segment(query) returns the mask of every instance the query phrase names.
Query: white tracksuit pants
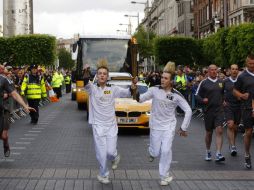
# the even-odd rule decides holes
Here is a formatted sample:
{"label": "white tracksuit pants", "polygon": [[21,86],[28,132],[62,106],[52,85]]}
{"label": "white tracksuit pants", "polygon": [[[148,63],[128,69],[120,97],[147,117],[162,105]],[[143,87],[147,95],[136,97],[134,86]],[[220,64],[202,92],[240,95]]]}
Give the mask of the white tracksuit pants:
{"label": "white tracksuit pants", "polygon": [[107,165],[107,160],[111,160],[112,161],[116,158],[117,154],[117,148],[116,150],[117,144],[117,137],[118,129],[117,125],[92,125],[93,131],[93,135],[95,146],[96,157],[99,163],[100,167],[100,175],[104,177],[109,175],[109,171]]}
{"label": "white tracksuit pants", "polygon": [[154,157],[158,157],[160,154],[159,168],[159,172],[161,179],[163,179],[169,175],[169,171],[172,159],[172,144],[175,133],[175,128],[167,130],[157,130],[151,129],[150,132],[150,142],[149,151],[150,155]]}

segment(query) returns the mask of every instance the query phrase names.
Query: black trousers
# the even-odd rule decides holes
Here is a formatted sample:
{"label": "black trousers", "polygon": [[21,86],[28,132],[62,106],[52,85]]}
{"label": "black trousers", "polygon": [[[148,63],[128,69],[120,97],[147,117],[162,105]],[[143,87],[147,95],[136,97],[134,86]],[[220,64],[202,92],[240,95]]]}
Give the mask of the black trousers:
{"label": "black trousers", "polygon": [[71,84],[66,84],[66,93],[70,93],[71,91]]}
{"label": "black trousers", "polygon": [[56,87],[58,88],[53,88],[53,89],[56,94],[58,99],[61,97],[61,87]]}
{"label": "black trousers", "polygon": [[40,99],[28,99],[27,102],[28,100],[28,105],[36,110],[36,112],[31,111],[29,114],[31,118],[31,123],[37,123],[39,118],[39,105]]}

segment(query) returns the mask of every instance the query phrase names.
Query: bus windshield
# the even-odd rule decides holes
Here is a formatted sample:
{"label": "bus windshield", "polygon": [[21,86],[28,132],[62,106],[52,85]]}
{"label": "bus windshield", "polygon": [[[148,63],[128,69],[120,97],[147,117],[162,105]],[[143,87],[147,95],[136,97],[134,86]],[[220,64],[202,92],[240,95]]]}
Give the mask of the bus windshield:
{"label": "bus windshield", "polygon": [[82,38],[82,59],[83,65],[88,64],[90,67],[93,73],[96,69],[98,59],[105,58],[106,58],[108,62],[108,66],[110,71],[116,72],[120,71],[120,70],[124,63],[126,57],[128,45],[128,39],[112,39],[94,38],[88,39],[84,38],[83,40]]}

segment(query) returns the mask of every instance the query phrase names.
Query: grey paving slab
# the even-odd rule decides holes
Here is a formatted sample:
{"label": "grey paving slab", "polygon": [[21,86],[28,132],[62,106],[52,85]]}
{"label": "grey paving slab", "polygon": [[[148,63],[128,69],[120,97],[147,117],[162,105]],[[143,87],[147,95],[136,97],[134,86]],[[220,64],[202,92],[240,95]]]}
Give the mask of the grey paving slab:
{"label": "grey paving slab", "polygon": [[57,180],[55,186],[55,190],[63,190],[65,185],[65,180]]}
{"label": "grey paving slab", "polygon": [[151,178],[150,174],[148,170],[138,170],[138,174],[140,179],[151,179],[152,177]]}
{"label": "grey paving slab", "polygon": [[78,174],[78,178],[90,178],[91,173],[90,170],[91,169],[80,169]]}
{"label": "grey paving slab", "polygon": [[[93,190],[102,190],[103,189],[103,185],[96,180],[91,181],[94,183],[92,184]],[[112,184],[107,184],[110,185]]]}
{"label": "grey paving slab", "polygon": [[137,171],[135,170],[126,170],[126,174],[128,179],[139,179],[139,175]]}
{"label": "grey paving slab", "polygon": [[84,189],[84,185],[83,180],[75,180],[74,186],[74,190],[83,190]]}
{"label": "grey paving slab", "polygon": [[197,171],[184,171],[185,175],[189,178],[187,179],[200,179],[200,178]]}
{"label": "grey paving slab", "polygon": [[54,176],[55,170],[56,169],[45,169],[43,172],[42,176],[40,177],[45,178],[52,178]]}
{"label": "grey paving slab", "polygon": [[204,181],[204,182],[208,188],[210,190],[215,190],[218,188],[211,182],[213,181]]}
{"label": "grey paving slab", "polygon": [[200,188],[192,181],[185,181],[185,183],[189,188],[191,190],[197,190]]}
{"label": "grey paving slab", "polygon": [[140,185],[142,190],[152,190],[152,187],[151,189],[150,185],[147,180],[139,180]]}
{"label": "grey paving slab", "polygon": [[211,181],[211,182],[214,186],[216,189],[221,190],[225,190],[228,188],[222,184],[221,181]]}
{"label": "grey paving slab", "polygon": [[131,185],[133,190],[142,190],[142,188],[139,182],[140,181],[137,181],[131,180]]}
{"label": "grey paving slab", "polygon": [[157,170],[148,170],[150,175],[152,179],[159,179],[159,171]]}
{"label": "grey paving slab", "polygon": [[9,185],[7,184],[9,184],[11,180],[9,179],[3,179],[1,180],[0,181],[0,187],[4,189],[7,188],[5,187]]}
{"label": "grey paving slab", "polygon": [[128,180],[121,180],[122,189],[125,190],[132,190],[132,186],[130,181]]}
{"label": "grey paving slab", "polygon": [[149,186],[152,188],[150,189],[156,190],[160,190],[161,188],[160,184],[159,186],[159,181],[157,180],[152,180],[154,181],[148,180]]}
{"label": "grey paving slab", "polygon": [[185,174],[186,173],[180,170],[174,171],[176,170],[172,171],[173,174],[175,178],[180,179],[188,179],[188,176]]}
{"label": "grey paving slab", "polygon": [[20,169],[12,169],[8,170],[8,171],[5,175],[5,177],[11,177],[9,178],[13,177],[16,177],[20,171]]}
{"label": "grey paving slab", "polygon": [[125,170],[114,170],[114,179],[127,179],[127,176]]}
{"label": "grey paving slab", "polygon": [[66,176],[67,169],[56,169],[55,173],[54,174],[54,178],[65,178]]}
{"label": "grey paving slab", "polygon": [[64,188],[64,190],[73,190],[74,188],[75,181],[73,180],[66,180]]}
{"label": "grey paving slab", "polygon": [[68,171],[67,169],[66,177],[69,178],[78,178],[78,169],[69,169]]}
{"label": "grey paving slab", "polygon": [[[19,182],[21,180],[17,179],[14,179],[10,180],[10,181],[6,187],[5,189],[7,190],[11,190],[15,189],[15,188]],[[2,188],[0,185],[0,190]]]}
{"label": "grey paving slab", "polygon": [[226,187],[231,190],[236,189],[238,188],[231,182],[233,181],[221,181],[222,184]]}
{"label": "grey paving slab", "polygon": [[193,182],[198,188],[197,189],[201,190],[205,189],[209,189],[208,188],[203,181],[193,181]]}
{"label": "grey paving slab", "polygon": [[28,178],[32,171],[32,169],[24,169],[20,170],[16,177]]}
{"label": "grey paving slab", "polygon": [[89,190],[93,188],[93,181],[91,180],[85,180],[83,181],[84,185],[84,190]]}
{"label": "grey paving slab", "polygon": [[34,190],[38,182],[38,180],[29,180],[25,189],[26,190]]}
{"label": "grey paving slab", "polygon": [[56,180],[47,180],[47,182],[45,186],[45,190],[54,190],[56,182]]}
{"label": "grey paving slab", "polygon": [[115,190],[123,190],[122,184],[121,181],[112,180],[112,189]]}
{"label": "grey paving slab", "polygon": [[10,169],[0,169],[0,177],[5,177],[9,170]]}
{"label": "grey paving slab", "polygon": [[187,189],[185,190],[189,189],[188,190],[192,188],[188,187],[188,186],[185,181],[176,181],[177,185],[181,188],[179,189]]}
{"label": "grey paving slab", "polygon": [[21,179],[17,185],[16,184],[15,190],[21,190],[25,189],[26,186],[29,180],[25,179]]}
{"label": "grey paving slab", "polygon": [[35,187],[35,190],[44,190],[45,186],[46,186],[47,180],[38,180],[38,182]]}
{"label": "grey paving slab", "polygon": [[[169,186],[171,186],[169,187],[173,190],[181,190],[177,183],[175,182],[177,181],[172,181]],[[167,188],[167,187],[166,186],[166,188]]]}
{"label": "grey paving slab", "polygon": [[30,174],[29,177],[30,178],[40,178],[41,177],[44,170],[45,169],[33,169]]}

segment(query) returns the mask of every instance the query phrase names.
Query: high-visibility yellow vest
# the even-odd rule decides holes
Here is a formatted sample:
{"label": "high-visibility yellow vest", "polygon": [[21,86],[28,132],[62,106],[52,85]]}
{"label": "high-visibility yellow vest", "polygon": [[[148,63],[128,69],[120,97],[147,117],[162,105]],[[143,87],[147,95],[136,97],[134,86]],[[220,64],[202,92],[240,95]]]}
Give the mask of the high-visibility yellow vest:
{"label": "high-visibility yellow vest", "polygon": [[46,88],[44,78],[39,76],[40,78],[38,82],[36,83],[31,83],[29,80],[29,76],[31,75],[29,75],[24,78],[24,79],[21,86],[21,95],[25,95],[27,99],[37,99],[46,98],[47,96]]}
{"label": "high-visibility yellow vest", "polygon": [[54,88],[59,88],[62,84],[62,78],[56,71],[53,75],[51,83],[51,86]]}
{"label": "high-visibility yellow vest", "polygon": [[70,84],[71,80],[70,76],[66,76],[65,79],[65,84]]}
{"label": "high-visibility yellow vest", "polygon": [[186,76],[184,74],[180,77],[178,74],[175,78],[175,82],[177,83],[181,82],[182,83],[182,87],[179,89],[186,90],[187,80]]}

